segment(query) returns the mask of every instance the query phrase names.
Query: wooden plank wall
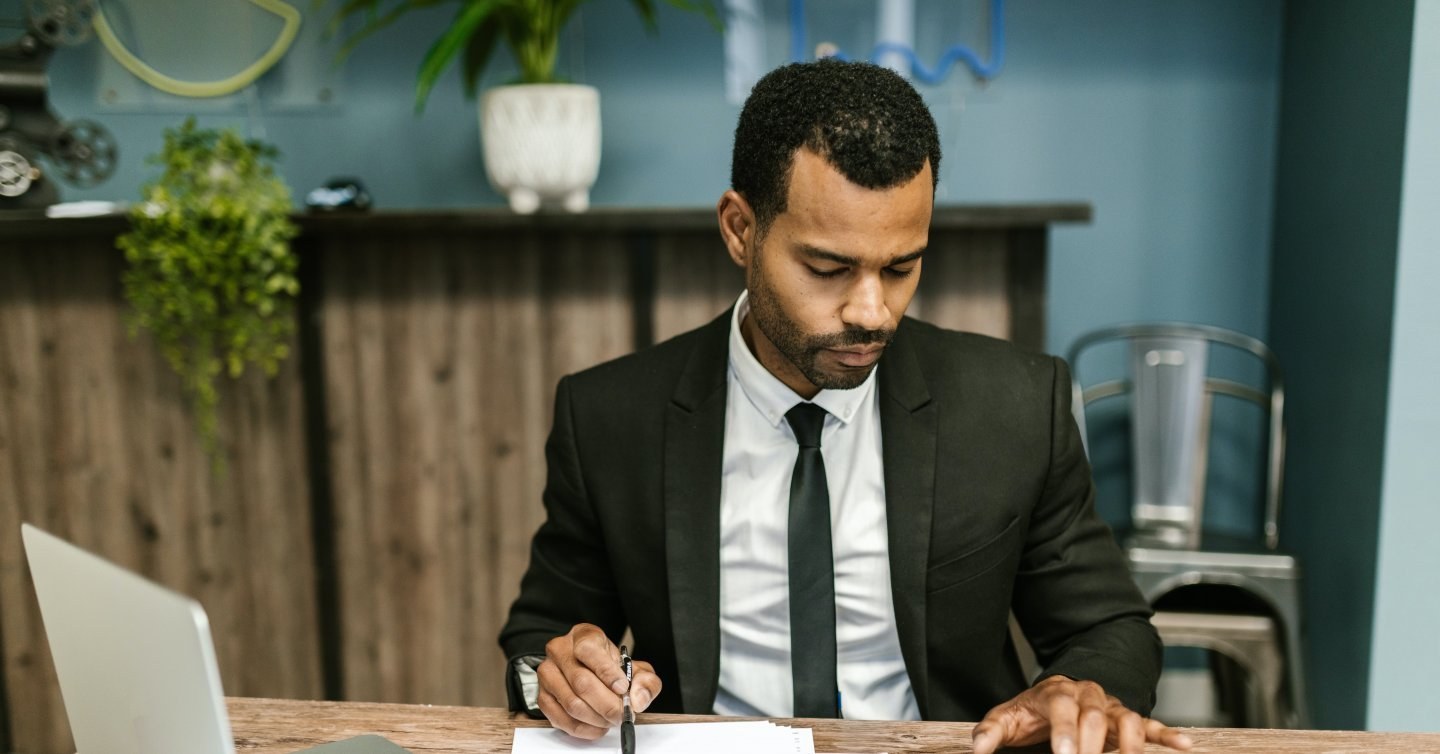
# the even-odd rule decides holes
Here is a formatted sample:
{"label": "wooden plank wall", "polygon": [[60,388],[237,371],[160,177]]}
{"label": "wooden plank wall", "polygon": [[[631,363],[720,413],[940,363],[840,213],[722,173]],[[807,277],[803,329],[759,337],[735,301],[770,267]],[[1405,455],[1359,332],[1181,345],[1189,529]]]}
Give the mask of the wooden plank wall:
{"label": "wooden plank wall", "polygon": [[273,382],[253,375],[228,389],[222,407],[223,441],[230,464],[226,480],[212,478],[179,396],[179,383],[147,338],[129,339],[122,321],[119,278],[121,259],[109,239],[0,245],[0,637],[10,750],[30,754],[74,752],[20,539],[19,524],[26,520],[202,601],[209,613],[225,689],[229,694],[313,697],[321,692],[313,579],[308,482],[298,374],[293,359]]}
{"label": "wooden plank wall", "polygon": [[[481,236],[393,251],[404,239],[384,236],[326,244],[322,325],[337,553],[344,698],[358,700],[484,705],[504,705],[503,659],[495,640],[528,560],[528,540],[544,514],[539,503],[544,477],[543,445],[550,426],[554,385],[562,375],[633,351],[628,255],[616,236],[599,242],[574,234],[544,234],[523,240]],[[505,249],[476,254],[476,246],[504,245]]]}
{"label": "wooden plank wall", "polygon": [[[503,705],[502,660],[495,640],[527,562],[529,537],[540,523],[544,460],[555,382],[562,376],[707,322],[732,304],[744,282],[710,227],[679,227],[641,235],[619,228],[414,227],[403,223],[373,232],[323,232],[301,237],[305,288],[295,352],[274,382],[251,375],[227,392],[221,430],[230,465],[227,479],[210,478],[175,379],[147,338],[126,336],[113,234],[93,233],[62,241],[0,242],[0,672],[0,752],[67,754],[73,751],[19,539],[19,522],[27,520],[201,600],[209,612],[226,690],[234,695],[476,705]],[[913,314],[946,326],[1012,337],[1038,348],[1043,338],[1044,228],[935,229]]]}

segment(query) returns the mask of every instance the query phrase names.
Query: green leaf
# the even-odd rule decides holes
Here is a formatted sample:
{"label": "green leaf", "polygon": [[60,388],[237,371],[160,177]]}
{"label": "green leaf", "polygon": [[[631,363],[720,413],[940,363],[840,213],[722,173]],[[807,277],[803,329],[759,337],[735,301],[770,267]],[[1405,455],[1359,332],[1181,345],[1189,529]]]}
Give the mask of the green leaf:
{"label": "green leaf", "polygon": [[142,198],[130,212],[131,228],[115,241],[127,259],[121,284],[133,311],[126,316],[129,331],[149,330],[165,360],[179,376],[201,440],[217,471],[223,468],[217,416],[219,393],[214,380],[222,373],[240,374],[251,363],[272,373],[294,330],[293,305],[299,286],[292,274],[298,265],[287,243],[298,231],[287,215],[292,207],[289,192],[272,165],[279,153],[270,145],[242,138],[237,132],[197,128],[192,118],[177,129],[166,130],[162,151],[150,161],[163,167],[162,176],[143,187]]}
{"label": "green leaf", "polygon": [[441,74],[478,28],[496,9],[505,4],[506,0],[470,0],[457,15],[453,23],[428,51],[421,65],[417,79],[416,112],[422,112],[431,90]]}
{"label": "green leaf", "polygon": [[[381,16],[373,17],[346,40],[336,55],[336,62],[342,61],[350,55],[358,44],[377,32],[389,27],[406,14],[412,11],[436,6],[454,0],[406,0]],[[351,4],[363,3],[369,5],[372,13],[378,12],[378,0],[351,0]],[[338,15],[332,21],[332,27],[337,27],[342,16]]]}
{"label": "green leaf", "polygon": [[467,97],[474,98],[481,78],[499,38],[501,29],[498,15],[491,15],[470,37],[466,45],[462,62],[462,70],[464,90]]}
{"label": "green leaf", "polygon": [[631,0],[631,4],[635,7],[636,12],[640,15],[647,31],[653,33],[658,30],[656,12],[656,8],[653,0]]}
{"label": "green leaf", "polygon": [[[467,97],[474,97],[497,44],[503,37],[520,70],[519,83],[544,83],[556,81],[554,71],[560,34],[573,12],[587,0],[458,0],[462,5],[451,24],[427,51],[417,72],[415,112],[422,112],[434,85],[458,54],[462,59],[462,80]],[[367,18],[363,26],[345,41],[336,62],[353,53],[359,43],[392,24],[407,12],[457,0],[339,0],[341,4],[331,20],[332,32],[347,18],[363,15]],[[683,11],[702,13],[717,31],[724,31],[723,17],[716,0],[665,0],[666,4]],[[653,34],[658,28],[658,0],[628,0],[647,30]]]}
{"label": "green leaf", "polygon": [[[339,32],[341,24],[349,17],[362,10],[369,10],[372,14],[381,0],[347,0],[335,11],[327,25],[323,36],[328,39]],[[311,9],[318,11],[326,4],[326,0],[313,0]]]}

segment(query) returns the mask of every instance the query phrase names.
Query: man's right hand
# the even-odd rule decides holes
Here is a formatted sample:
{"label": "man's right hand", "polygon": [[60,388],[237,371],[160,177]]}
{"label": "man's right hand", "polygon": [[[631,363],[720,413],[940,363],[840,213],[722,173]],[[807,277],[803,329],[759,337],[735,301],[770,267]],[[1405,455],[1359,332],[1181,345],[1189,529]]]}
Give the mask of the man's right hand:
{"label": "man's right hand", "polygon": [[[553,726],[575,737],[590,740],[599,739],[610,727],[620,724],[623,711],[622,698],[627,689],[627,681],[621,669],[619,648],[613,644],[599,627],[589,624],[577,624],[566,634],[553,639],[546,644],[546,658],[536,670],[539,683],[538,705]],[[660,692],[662,684],[650,663],[637,660],[633,662],[632,709],[637,713],[647,708]]]}

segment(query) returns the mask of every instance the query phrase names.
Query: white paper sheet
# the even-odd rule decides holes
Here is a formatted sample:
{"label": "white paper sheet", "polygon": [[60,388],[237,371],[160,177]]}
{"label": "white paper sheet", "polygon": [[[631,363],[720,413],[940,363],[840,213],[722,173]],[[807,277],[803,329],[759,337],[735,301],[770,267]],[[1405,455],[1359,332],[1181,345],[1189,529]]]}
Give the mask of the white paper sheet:
{"label": "white paper sheet", "polygon": [[[815,754],[811,729],[780,726],[764,720],[707,723],[644,724],[636,726],[636,751],[640,754]],[[516,728],[512,744],[512,754],[570,754],[574,752],[618,752],[620,744],[619,729],[611,729],[606,736],[594,741],[576,740],[558,729]]]}

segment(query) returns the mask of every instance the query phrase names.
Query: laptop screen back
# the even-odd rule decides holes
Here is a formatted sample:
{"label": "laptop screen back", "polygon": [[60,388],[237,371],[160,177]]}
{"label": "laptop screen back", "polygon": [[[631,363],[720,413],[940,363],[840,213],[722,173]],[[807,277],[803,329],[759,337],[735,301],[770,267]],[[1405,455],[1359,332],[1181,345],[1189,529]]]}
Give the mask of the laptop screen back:
{"label": "laptop screen back", "polygon": [[78,754],[233,754],[234,749],[206,613],[198,602],[153,583],[26,523],[21,527],[25,547]]}

